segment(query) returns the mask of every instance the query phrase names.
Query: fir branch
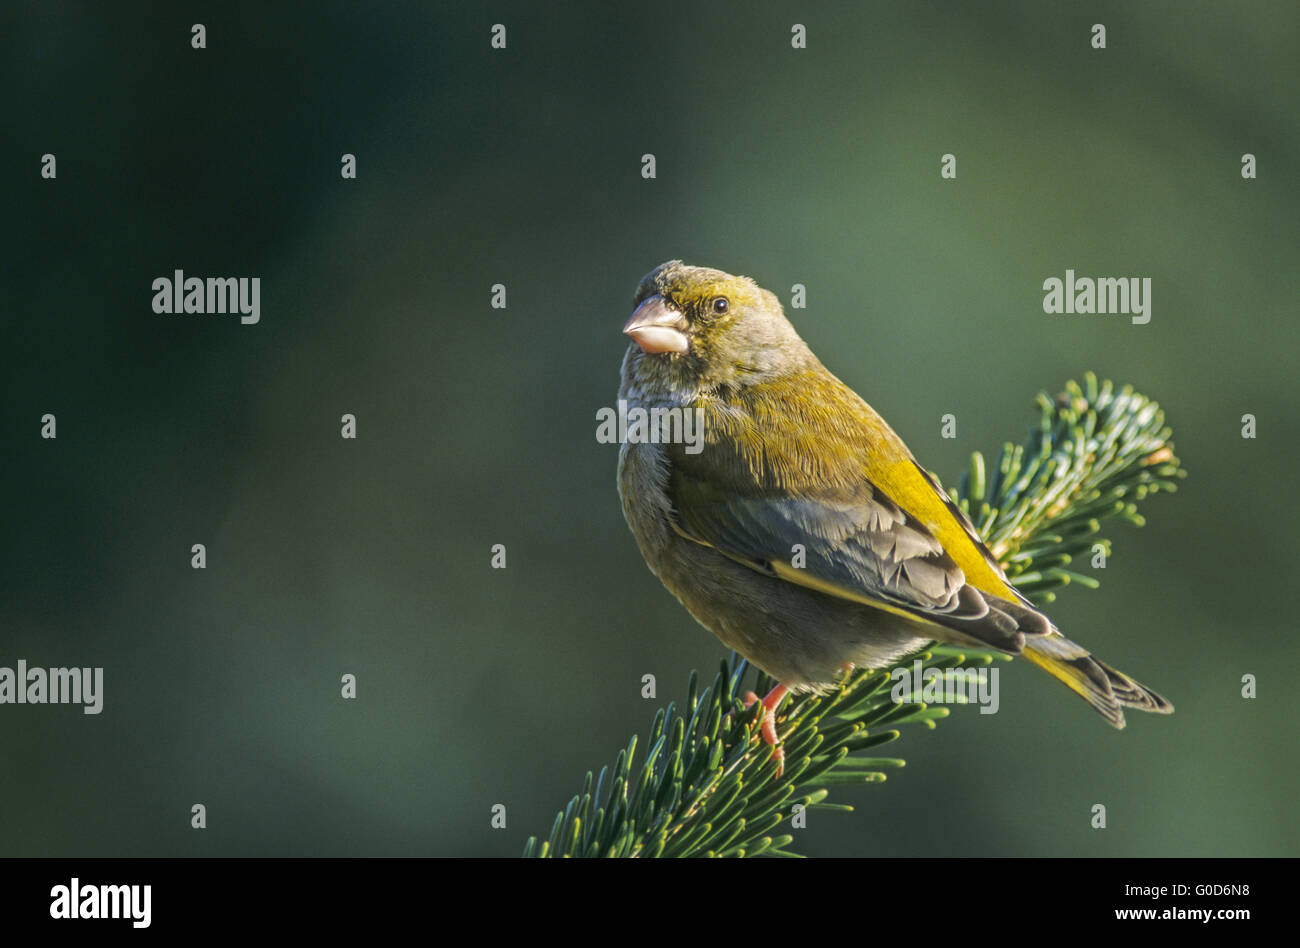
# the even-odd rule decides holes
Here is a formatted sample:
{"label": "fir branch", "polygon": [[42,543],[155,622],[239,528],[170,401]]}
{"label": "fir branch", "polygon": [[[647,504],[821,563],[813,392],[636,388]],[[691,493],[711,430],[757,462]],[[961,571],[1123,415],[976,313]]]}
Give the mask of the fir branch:
{"label": "fir branch", "polygon": [[[777,831],[797,808],[851,810],[828,801],[830,786],[882,782],[885,770],[904,766],[902,759],[874,756],[876,748],[896,740],[903,725],[933,726],[949,709],[891,699],[892,669],[855,672],[833,691],[787,703],[778,726],[786,756],[785,772],[777,779],[769,748],[759,737],[760,703],[744,708],[748,664],[733,653],[702,692],[698,674],[691,674],[686,703],[658,710],[651,727],[645,761],[636,765],[637,737],[596,777],[589,771],[580,792],[556,818],[548,839],[529,838],[524,857],[589,856],[626,857],[791,855],[792,834]],[[1109,554],[1110,541],[1099,535],[1103,521],[1123,520],[1141,526],[1137,504],[1158,491],[1173,491],[1183,472],[1158,405],[1126,386],[1117,390],[1088,372],[1082,385],[1070,381],[1057,399],[1039,394],[1040,419],[1021,446],[1004,445],[988,476],[983,456],[976,452],[952,495],[1018,588],[1037,604],[1053,601],[1056,588],[1072,582],[1095,589],[1097,579],[1067,568],[1076,556],[1099,546]],[[894,667],[910,670],[918,657],[924,668],[944,669],[986,666],[1009,657],[933,646]],[[753,689],[761,695],[775,683],[756,671]]]}
{"label": "fir branch", "polygon": [[1136,505],[1158,491],[1172,492],[1185,473],[1175,453],[1160,406],[1126,386],[1116,390],[1110,381],[1099,382],[1093,373],[1085,374],[1083,386],[1071,380],[1055,400],[1043,393],[1038,396],[1041,417],[1021,446],[1004,445],[988,479],[982,454],[974,453],[958,489],[950,492],[1018,589],[1038,604],[1054,601],[1052,589],[1074,581],[1094,589],[1100,584],[1094,577],[1066,569],[1074,557],[1099,544],[1109,556],[1111,541],[1099,536],[1102,521],[1115,517],[1141,527],[1144,522]]}

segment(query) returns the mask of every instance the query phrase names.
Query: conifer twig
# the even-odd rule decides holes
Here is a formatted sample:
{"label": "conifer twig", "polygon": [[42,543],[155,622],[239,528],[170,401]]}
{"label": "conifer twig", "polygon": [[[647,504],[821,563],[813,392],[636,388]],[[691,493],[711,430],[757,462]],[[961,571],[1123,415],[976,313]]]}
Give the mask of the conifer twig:
{"label": "conifer twig", "polygon": [[[580,792],[556,818],[547,839],[529,838],[524,857],[587,856],[619,857],[792,855],[793,835],[778,830],[798,809],[852,809],[828,801],[831,786],[884,781],[886,770],[904,766],[902,759],[874,756],[875,749],[896,739],[904,725],[931,727],[950,712],[918,702],[896,703],[891,696],[892,669],[855,672],[828,694],[805,696],[788,707],[779,723],[787,762],[779,779],[768,748],[758,736],[760,703],[744,708],[748,664],[733,653],[703,690],[699,675],[692,671],[685,704],[658,709],[648,736],[646,758],[637,765],[637,737],[596,777],[589,771]],[[1095,577],[1067,568],[1084,551],[1109,553],[1110,541],[1099,535],[1103,521],[1119,519],[1141,526],[1137,505],[1153,493],[1172,490],[1184,475],[1159,406],[1127,386],[1118,389],[1088,373],[1082,385],[1071,381],[1056,399],[1039,394],[1040,419],[1020,446],[1006,445],[990,468],[976,452],[952,495],[1018,588],[1037,604],[1053,601],[1056,589],[1070,583],[1096,588]],[[894,667],[911,670],[919,658],[923,668],[970,670],[1008,657],[933,646]],[[752,688],[761,695],[774,683],[758,672]]]}

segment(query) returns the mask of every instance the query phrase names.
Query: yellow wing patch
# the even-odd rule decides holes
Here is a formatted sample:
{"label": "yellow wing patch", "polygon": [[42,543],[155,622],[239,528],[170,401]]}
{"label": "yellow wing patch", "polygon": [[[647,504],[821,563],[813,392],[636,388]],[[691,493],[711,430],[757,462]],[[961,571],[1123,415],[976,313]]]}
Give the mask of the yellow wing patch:
{"label": "yellow wing patch", "polygon": [[870,452],[865,465],[869,477],[891,500],[922,524],[940,543],[965,576],[967,583],[980,591],[1013,601],[1024,601],[1008,582],[982,542],[975,536],[961,512],[915,461],[901,440],[886,426],[888,433],[895,441],[900,457],[883,464],[878,459],[883,452]]}

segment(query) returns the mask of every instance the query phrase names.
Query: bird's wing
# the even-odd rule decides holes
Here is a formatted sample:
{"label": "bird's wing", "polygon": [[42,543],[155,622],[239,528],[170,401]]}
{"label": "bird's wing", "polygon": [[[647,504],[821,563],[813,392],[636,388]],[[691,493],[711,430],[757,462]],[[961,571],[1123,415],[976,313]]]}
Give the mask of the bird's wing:
{"label": "bird's wing", "polygon": [[[796,416],[755,402],[764,392],[748,393],[749,402],[715,413],[710,439],[696,456],[674,451],[668,487],[674,507],[675,529],[683,536],[769,575],[832,595],[956,630],[962,637],[1018,653],[1025,634],[1048,634],[1050,622],[1016,595],[970,530],[966,521],[881,420],[857,396],[834,380],[847,396],[823,386],[804,386]],[[873,477],[867,457],[893,455],[888,477]],[[872,441],[889,438],[898,443],[895,452],[871,451]],[[998,582],[974,582],[968,572]],[[891,480],[897,496],[878,481]]]}
{"label": "bird's wing", "polygon": [[816,495],[730,496],[709,481],[678,473],[671,480],[677,532],[756,569],[835,596],[935,620],[942,616],[974,620],[988,615],[988,603],[965,579],[963,572],[929,531],[868,482],[851,491],[821,492]]}

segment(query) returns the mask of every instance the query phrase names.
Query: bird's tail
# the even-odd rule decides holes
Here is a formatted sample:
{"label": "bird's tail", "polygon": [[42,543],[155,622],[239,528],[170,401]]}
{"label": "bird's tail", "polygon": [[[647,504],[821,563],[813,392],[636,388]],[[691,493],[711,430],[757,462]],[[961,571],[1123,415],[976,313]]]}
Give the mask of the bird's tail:
{"label": "bird's tail", "polygon": [[1123,710],[1125,706],[1156,713],[1171,713],[1174,709],[1171,703],[1153,691],[1121,672],[1095,659],[1080,646],[1058,633],[1025,637],[1023,654],[1026,659],[1054,676],[1086,701],[1114,727],[1122,729],[1125,725]]}

